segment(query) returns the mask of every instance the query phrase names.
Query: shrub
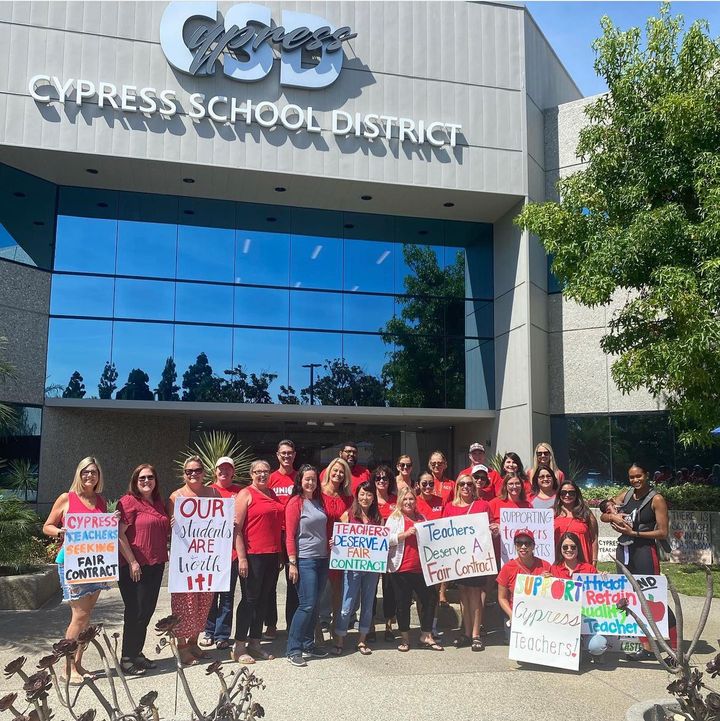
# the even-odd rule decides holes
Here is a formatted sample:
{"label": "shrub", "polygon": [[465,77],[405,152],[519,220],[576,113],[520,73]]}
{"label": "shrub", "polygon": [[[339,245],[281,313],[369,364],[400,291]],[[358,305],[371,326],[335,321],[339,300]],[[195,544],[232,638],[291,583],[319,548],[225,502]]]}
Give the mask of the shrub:
{"label": "shrub", "polygon": [[37,544],[41,528],[40,520],[36,513],[21,500],[15,497],[0,496],[0,567],[17,571],[30,570],[44,564],[40,560]]}
{"label": "shrub", "polygon": [[[671,510],[706,511],[720,512],[720,488],[702,485],[687,483],[677,486],[670,486],[660,485],[656,486],[657,491],[665,497]],[[607,486],[582,489],[583,496],[591,507],[596,507],[602,499],[611,498],[627,491],[630,486]]]}

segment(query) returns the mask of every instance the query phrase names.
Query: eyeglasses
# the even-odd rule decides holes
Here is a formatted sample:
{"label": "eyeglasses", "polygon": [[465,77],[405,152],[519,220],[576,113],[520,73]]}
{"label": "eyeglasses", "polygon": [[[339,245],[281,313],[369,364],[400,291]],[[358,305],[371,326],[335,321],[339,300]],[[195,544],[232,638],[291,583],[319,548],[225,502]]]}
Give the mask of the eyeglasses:
{"label": "eyeglasses", "polygon": [[80,474],[82,476],[98,476],[99,474],[98,470],[92,469],[90,470],[82,470]]}
{"label": "eyeglasses", "polygon": [[470,487],[474,485],[474,482],[460,481],[455,484],[459,487]]}
{"label": "eyeglasses", "polygon": [[560,548],[564,551],[574,551],[578,548],[574,545],[564,545]]}
{"label": "eyeglasses", "polygon": [[572,490],[561,490],[560,493],[561,496],[565,496],[572,497],[576,496],[576,491]]}
{"label": "eyeglasses", "polygon": [[269,470],[253,470],[255,471],[251,471],[252,475],[261,476],[269,476],[270,472]]}
{"label": "eyeglasses", "polygon": [[535,543],[531,540],[521,541],[523,540],[516,540],[515,542],[515,546],[520,547],[532,547]]}
{"label": "eyeglasses", "polygon": [[439,466],[443,465],[444,461],[436,461],[434,462],[430,462],[429,465],[432,466]]}
{"label": "eyeglasses", "polygon": [[419,486],[423,488],[429,487],[433,487],[434,483],[431,481],[420,481]]}
{"label": "eyeglasses", "polygon": [[185,475],[190,476],[195,475],[199,475],[203,474],[203,469],[201,468],[187,468],[189,469],[185,469]]}
{"label": "eyeglasses", "polygon": [[400,462],[399,464],[398,462],[398,467],[403,468],[411,468],[413,464],[410,462],[411,463]]}
{"label": "eyeglasses", "polygon": [[144,481],[145,482],[154,481],[156,476],[152,475],[147,475],[145,476],[139,476],[137,480],[140,482]]}

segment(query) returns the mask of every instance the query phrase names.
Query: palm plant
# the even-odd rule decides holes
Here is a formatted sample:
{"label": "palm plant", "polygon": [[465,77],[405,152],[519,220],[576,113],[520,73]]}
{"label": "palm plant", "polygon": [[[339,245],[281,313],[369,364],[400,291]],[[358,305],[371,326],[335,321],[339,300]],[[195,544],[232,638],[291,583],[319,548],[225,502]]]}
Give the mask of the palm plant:
{"label": "palm plant", "polygon": [[201,433],[199,439],[182,452],[175,462],[181,469],[188,458],[196,455],[202,460],[206,475],[205,479],[206,483],[212,483],[214,479],[213,472],[217,459],[224,456],[233,457],[236,477],[240,482],[249,483],[249,474],[250,464],[254,459],[254,455],[250,446],[243,446],[229,431],[215,431]]}
{"label": "palm plant", "polygon": [[32,538],[38,534],[40,529],[40,520],[36,513],[27,506],[21,499],[14,497],[0,497],[0,567],[7,567],[15,569],[21,569],[27,564]]}
{"label": "palm plant", "polygon": [[[16,377],[15,367],[10,362],[5,359],[5,352],[8,341],[6,337],[0,335],[0,385]],[[16,420],[16,415],[14,409],[9,405],[4,403],[0,403],[0,432],[13,426]]]}
{"label": "palm plant", "polygon": [[498,452],[488,457],[487,460],[488,467],[503,475],[503,469],[502,467],[504,454]]}
{"label": "palm plant", "polygon": [[6,474],[6,483],[8,488],[22,493],[26,502],[30,493],[36,493],[38,486],[38,466],[27,459],[14,459],[8,465],[8,470]]}
{"label": "palm plant", "polygon": [[584,475],[585,471],[585,467],[581,462],[574,458],[570,458],[569,465],[567,473],[567,477],[572,481],[579,482]]}

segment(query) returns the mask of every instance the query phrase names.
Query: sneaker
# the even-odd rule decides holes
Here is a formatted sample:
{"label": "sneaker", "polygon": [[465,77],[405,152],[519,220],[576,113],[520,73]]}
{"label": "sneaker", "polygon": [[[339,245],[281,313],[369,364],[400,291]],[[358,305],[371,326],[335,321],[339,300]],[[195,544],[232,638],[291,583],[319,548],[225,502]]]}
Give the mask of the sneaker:
{"label": "sneaker", "polygon": [[288,662],[292,665],[296,667],[306,667],[307,664],[303,657],[304,653],[303,655],[294,655],[287,658]]}
{"label": "sneaker", "polygon": [[330,654],[326,651],[317,647],[314,647],[308,650],[304,650],[302,653],[302,659],[314,659],[325,658]]}

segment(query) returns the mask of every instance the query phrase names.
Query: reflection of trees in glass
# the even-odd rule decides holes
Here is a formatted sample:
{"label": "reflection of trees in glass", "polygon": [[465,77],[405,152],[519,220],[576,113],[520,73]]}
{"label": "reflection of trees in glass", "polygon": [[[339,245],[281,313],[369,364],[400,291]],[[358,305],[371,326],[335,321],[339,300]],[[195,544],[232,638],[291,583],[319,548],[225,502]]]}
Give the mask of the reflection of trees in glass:
{"label": "reflection of trees in glass", "polygon": [[126,384],[116,394],[116,399],[121,400],[153,400],[154,396],[148,385],[149,377],[147,373],[140,369],[132,369],[129,374]]}
{"label": "reflection of trees in glass", "polygon": [[614,477],[619,481],[627,481],[627,470],[633,462],[642,463],[651,472],[663,465],[672,466],[674,453],[672,431],[667,414],[663,413],[613,416],[611,420],[611,433]]}
{"label": "reflection of trees in glass", "polygon": [[[386,390],[382,381],[376,377],[365,372],[360,366],[350,365],[343,359],[326,360],[323,366],[325,374],[317,379],[313,385],[314,397],[320,405],[350,406],[386,406]],[[309,404],[310,386],[301,390],[303,402]]]}
{"label": "reflection of trees in glass", "polygon": [[219,397],[206,400],[217,400],[227,402],[269,404],[273,402],[268,390],[271,383],[276,379],[277,375],[264,372],[259,375],[251,373],[248,380],[248,374],[243,371],[242,366],[239,365],[224,373],[229,376],[229,380],[217,378],[219,382],[217,387]]}
{"label": "reflection of trees in glass", "polygon": [[116,382],[118,377],[118,373],[114,364],[109,361],[105,363],[105,365],[98,385],[99,399],[110,399],[117,387]]}
{"label": "reflection of trees in glass", "polygon": [[568,442],[570,461],[578,463],[588,471],[598,472],[605,478],[610,478],[610,446],[609,421],[607,417],[572,417],[568,418]]}
{"label": "reflection of trees in glass", "polygon": [[172,356],[167,358],[161,375],[161,379],[156,390],[156,396],[158,400],[165,401],[175,401],[179,400],[178,392],[180,387],[176,385],[177,376],[176,365]]}
{"label": "reflection of trees in glass", "polygon": [[[0,383],[4,383],[9,380],[15,377],[16,374],[15,367],[8,361],[4,357],[7,344],[7,338],[0,336]],[[12,407],[4,403],[0,403],[0,430],[12,426],[16,420],[16,416]]]}
{"label": "reflection of trees in glass", "polygon": [[206,354],[203,352],[198,355],[195,363],[191,364],[185,372],[183,376],[182,388],[185,389],[182,398],[185,401],[197,401],[206,400],[208,396],[214,395],[216,385],[213,379],[213,372]]}
{"label": "reflection of trees in glass", "polygon": [[383,369],[383,378],[389,386],[387,395],[390,405],[406,407],[465,407],[464,344],[444,342],[444,337],[451,336],[461,338],[465,336],[464,289],[464,256],[460,250],[454,263],[444,268],[440,267],[436,254],[431,248],[408,244],[403,246],[404,261],[412,272],[404,278],[406,295],[396,296],[402,308],[399,316],[389,320],[381,334],[384,342],[395,347]]}
{"label": "reflection of trees in glass", "polygon": [[292,386],[288,385],[289,386],[280,385],[280,393],[278,393],[278,400],[280,404],[295,405],[300,404],[300,400],[297,395],[295,390]]}
{"label": "reflection of trees in glass", "polygon": [[76,370],[72,375],[67,386],[62,394],[62,398],[83,398],[86,392],[82,375]]}

